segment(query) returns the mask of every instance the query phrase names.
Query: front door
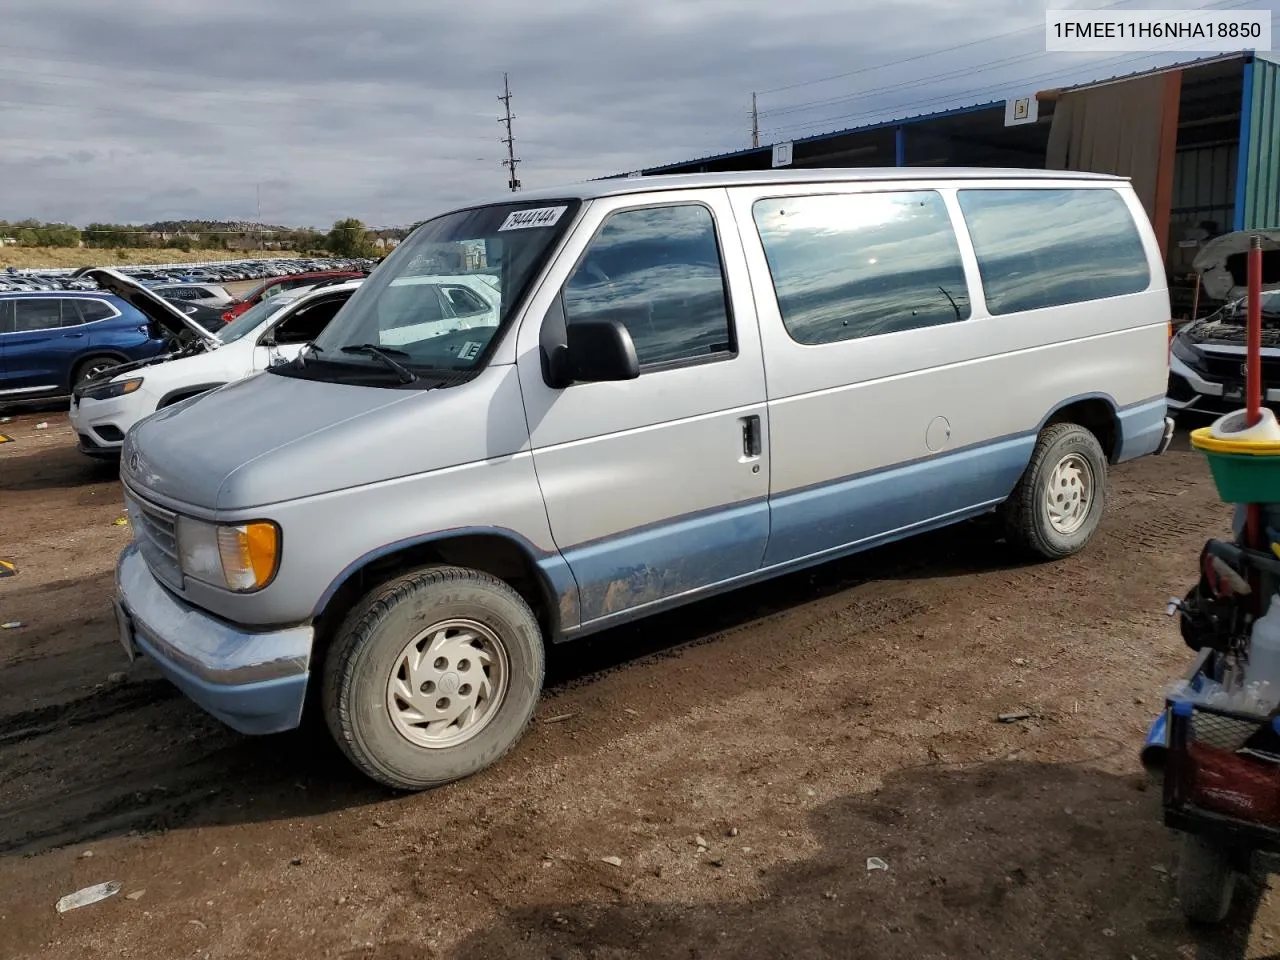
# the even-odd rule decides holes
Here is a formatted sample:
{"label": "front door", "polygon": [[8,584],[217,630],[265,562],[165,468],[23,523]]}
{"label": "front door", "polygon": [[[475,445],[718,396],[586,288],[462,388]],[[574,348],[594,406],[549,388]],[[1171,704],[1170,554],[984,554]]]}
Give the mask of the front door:
{"label": "front door", "polygon": [[[741,250],[724,191],[685,191],[675,203],[670,193],[594,201],[574,236],[592,236],[586,247],[571,243],[551,270],[520,332],[518,361],[535,465],[554,539],[579,584],[581,623],[600,626],[665,601],[752,573],[760,567],[769,532],[768,412],[758,329]],[[557,325],[612,318],[625,323],[633,339],[640,365],[640,378],[626,382],[578,383],[558,391],[544,381],[538,340]]]}

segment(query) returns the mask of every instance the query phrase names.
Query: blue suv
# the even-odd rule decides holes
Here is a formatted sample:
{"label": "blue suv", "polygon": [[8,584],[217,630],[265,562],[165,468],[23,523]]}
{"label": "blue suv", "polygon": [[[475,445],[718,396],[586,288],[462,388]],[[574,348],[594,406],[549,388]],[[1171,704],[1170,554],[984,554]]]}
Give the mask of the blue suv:
{"label": "blue suv", "polygon": [[41,399],[69,395],[76,386],[96,374],[121,363],[151,358],[165,351],[168,343],[163,330],[123,299],[102,291],[31,292],[0,293],[0,403]]}

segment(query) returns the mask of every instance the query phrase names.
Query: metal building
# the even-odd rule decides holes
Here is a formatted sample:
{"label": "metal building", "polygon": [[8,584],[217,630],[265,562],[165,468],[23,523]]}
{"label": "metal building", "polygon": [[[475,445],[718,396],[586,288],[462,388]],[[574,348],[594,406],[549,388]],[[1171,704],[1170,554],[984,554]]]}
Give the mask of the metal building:
{"label": "metal building", "polygon": [[1067,169],[1114,173],[1130,177],[1151,218],[1175,283],[1184,275],[1203,235],[1255,228],[1280,228],[1280,58],[1259,53],[1241,53],[1211,57],[1120,77],[929,114],[914,116],[638,171],[644,175],[760,169],[772,167],[979,166]]}

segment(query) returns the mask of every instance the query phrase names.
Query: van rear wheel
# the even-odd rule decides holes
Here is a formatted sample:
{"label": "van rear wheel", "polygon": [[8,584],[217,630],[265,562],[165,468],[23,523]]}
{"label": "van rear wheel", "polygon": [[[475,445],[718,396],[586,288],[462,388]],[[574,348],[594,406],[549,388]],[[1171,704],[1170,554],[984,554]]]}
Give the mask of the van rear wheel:
{"label": "van rear wheel", "polygon": [[330,649],[324,668],[322,699],[327,726],[343,752],[354,765],[370,778],[395,789],[422,790],[463,778],[494,764],[519,740],[532,717],[544,679],[544,654],[541,633],[530,607],[512,587],[485,573],[457,567],[433,566],[399,577],[374,591],[349,615]]}
{"label": "van rear wheel", "polygon": [[1006,535],[1010,543],[1022,550],[1045,559],[1061,559],[1081,551],[1096,533],[1106,506],[1107,459],[1096,437],[1084,427],[1070,423],[1056,423],[1045,428],[1038,438],[1030,462],[1013,493],[1002,507]]}

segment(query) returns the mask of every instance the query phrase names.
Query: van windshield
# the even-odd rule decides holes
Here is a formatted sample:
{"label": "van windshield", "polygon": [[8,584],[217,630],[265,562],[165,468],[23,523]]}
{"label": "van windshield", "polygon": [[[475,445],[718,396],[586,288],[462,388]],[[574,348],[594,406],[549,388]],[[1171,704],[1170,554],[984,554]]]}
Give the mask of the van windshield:
{"label": "van windshield", "polygon": [[428,388],[463,379],[480,369],[497,334],[510,319],[576,213],[581,201],[565,200],[492,205],[453,212],[424,222],[373,271],[315,342],[295,362],[271,368],[274,374],[391,387]]}

